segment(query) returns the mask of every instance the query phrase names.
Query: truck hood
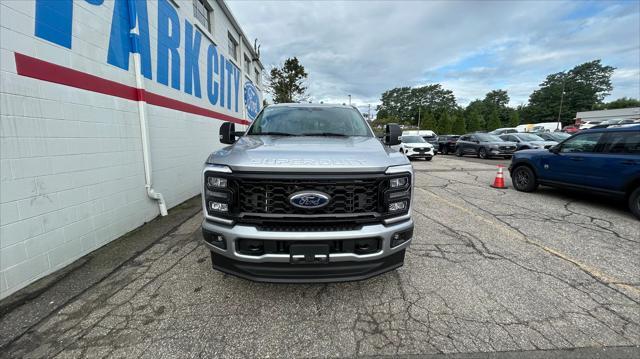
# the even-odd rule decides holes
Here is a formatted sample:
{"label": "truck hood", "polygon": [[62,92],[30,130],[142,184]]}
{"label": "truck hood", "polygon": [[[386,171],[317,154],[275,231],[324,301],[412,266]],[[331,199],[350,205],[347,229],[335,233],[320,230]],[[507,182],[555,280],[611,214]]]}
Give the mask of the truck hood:
{"label": "truck hood", "polygon": [[234,144],[212,153],[207,160],[208,164],[228,165],[233,171],[248,171],[309,172],[343,172],[347,171],[368,172],[384,172],[388,167],[392,166],[409,164],[408,159],[396,150],[384,145],[374,137],[321,137],[243,136]]}

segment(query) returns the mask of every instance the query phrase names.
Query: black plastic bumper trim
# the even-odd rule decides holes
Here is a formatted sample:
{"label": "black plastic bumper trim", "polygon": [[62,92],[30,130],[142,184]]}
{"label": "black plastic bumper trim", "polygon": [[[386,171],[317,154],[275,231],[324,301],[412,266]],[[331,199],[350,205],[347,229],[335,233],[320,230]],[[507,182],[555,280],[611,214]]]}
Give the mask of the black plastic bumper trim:
{"label": "black plastic bumper trim", "polygon": [[301,264],[279,263],[256,263],[239,261],[211,252],[211,256],[213,269],[242,278],[258,282],[283,283],[311,283],[357,281],[367,279],[395,269],[401,267],[404,263],[405,249],[385,257],[368,261],[330,262],[326,264]]}

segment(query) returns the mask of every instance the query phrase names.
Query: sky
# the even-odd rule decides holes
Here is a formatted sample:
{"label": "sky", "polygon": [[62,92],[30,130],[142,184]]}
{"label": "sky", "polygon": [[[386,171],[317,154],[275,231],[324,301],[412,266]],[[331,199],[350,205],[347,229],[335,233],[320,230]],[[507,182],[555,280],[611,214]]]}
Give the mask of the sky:
{"label": "sky", "polygon": [[340,2],[320,1],[231,1],[227,4],[249,38],[257,38],[261,48],[261,60],[267,70],[296,55],[309,74],[307,82],[309,98],[314,102],[345,103],[351,94],[353,104],[366,111],[368,104],[375,108],[385,90],[403,86],[417,86],[438,83],[453,91],[459,104],[463,106],[495,89],[508,90],[511,107],[526,103],[529,96],[549,74],[568,70],[579,64],[596,59],[616,68],[612,78],[614,89],[605,102],[621,97],[640,98],[640,0],[630,1],[353,1]]}

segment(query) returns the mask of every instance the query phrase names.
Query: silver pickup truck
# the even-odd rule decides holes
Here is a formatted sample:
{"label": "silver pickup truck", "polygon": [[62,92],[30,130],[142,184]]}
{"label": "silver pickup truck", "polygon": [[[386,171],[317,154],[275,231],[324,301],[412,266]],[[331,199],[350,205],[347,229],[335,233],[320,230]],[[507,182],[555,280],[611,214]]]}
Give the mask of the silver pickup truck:
{"label": "silver pickup truck", "polygon": [[231,145],[210,154],[204,167],[202,204],[205,218],[202,225],[204,242],[210,251],[214,269],[248,279],[269,282],[332,282],[364,279],[403,266],[405,252],[411,241],[414,226],[411,211],[414,176],[412,167],[406,157],[389,146],[399,144],[400,127],[387,124],[383,141],[378,140],[358,110],[350,106],[307,104],[279,104],[265,107],[246,132],[236,132],[234,123],[224,122],[220,129],[220,142]]}

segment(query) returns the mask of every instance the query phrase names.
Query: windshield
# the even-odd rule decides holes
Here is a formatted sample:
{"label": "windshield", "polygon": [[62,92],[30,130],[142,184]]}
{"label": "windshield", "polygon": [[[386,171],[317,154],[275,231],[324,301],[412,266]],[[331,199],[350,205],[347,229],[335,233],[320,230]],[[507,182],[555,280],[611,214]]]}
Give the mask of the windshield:
{"label": "windshield", "polygon": [[304,107],[293,106],[289,107],[267,107],[255,120],[247,135],[265,135],[302,136],[360,136],[371,137],[372,134],[364,120],[355,109],[339,107]]}
{"label": "windshield", "polygon": [[567,138],[571,137],[571,135],[566,133],[552,133],[548,135],[551,138],[558,141],[561,141]]}
{"label": "windshield", "polygon": [[475,135],[478,140],[485,142],[503,142],[503,140],[499,137],[495,135],[487,134],[477,134]]}
{"label": "windshield", "polygon": [[516,137],[517,137],[521,140],[526,141],[544,141],[544,139],[539,136],[532,134],[517,134]]}
{"label": "windshield", "polygon": [[401,138],[402,142],[407,143],[422,143],[426,142],[422,137],[418,136],[402,136]]}

